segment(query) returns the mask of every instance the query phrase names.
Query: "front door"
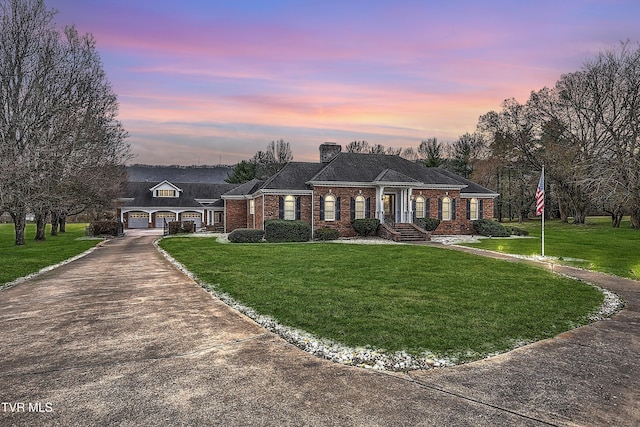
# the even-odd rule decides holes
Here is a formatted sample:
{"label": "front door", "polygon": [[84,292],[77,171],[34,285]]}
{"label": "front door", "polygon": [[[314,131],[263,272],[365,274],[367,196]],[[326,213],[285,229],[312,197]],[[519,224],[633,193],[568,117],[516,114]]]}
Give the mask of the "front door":
{"label": "front door", "polygon": [[383,204],[384,210],[384,214],[385,222],[396,222],[396,194],[385,194]]}

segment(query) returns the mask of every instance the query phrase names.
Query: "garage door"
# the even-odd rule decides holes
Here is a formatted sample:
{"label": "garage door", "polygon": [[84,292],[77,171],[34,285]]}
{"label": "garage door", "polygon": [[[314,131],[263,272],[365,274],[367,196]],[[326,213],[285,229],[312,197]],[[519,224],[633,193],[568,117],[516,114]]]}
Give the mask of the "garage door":
{"label": "garage door", "polygon": [[181,220],[184,221],[193,221],[195,224],[196,228],[200,228],[202,223],[201,215],[200,213],[190,212],[186,212],[181,214]]}
{"label": "garage door", "polygon": [[148,228],[148,223],[149,217],[147,213],[141,212],[130,212],[128,215],[128,228]]}
{"label": "garage door", "polygon": [[174,213],[166,212],[159,212],[155,214],[155,227],[160,228],[164,227],[164,223],[166,219],[167,224],[168,223],[172,221],[175,221],[175,217],[176,218]]}

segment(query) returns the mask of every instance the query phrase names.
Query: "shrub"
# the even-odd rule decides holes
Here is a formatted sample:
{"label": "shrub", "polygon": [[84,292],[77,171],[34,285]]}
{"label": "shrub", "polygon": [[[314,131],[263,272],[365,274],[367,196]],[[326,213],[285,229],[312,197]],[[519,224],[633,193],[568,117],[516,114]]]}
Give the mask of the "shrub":
{"label": "shrub", "polygon": [[264,230],[252,229],[241,228],[233,231],[228,235],[228,240],[233,243],[257,243],[263,241],[264,236],[265,234]]}
{"label": "shrub", "polygon": [[265,238],[267,242],[305,242],[310,240],[312,232],[311,225],[303,221],[297,220],[281,220],[269,220],[265,221]]}
{"label": "shrub", "polygon": [[167,223],[168,229],[168,234],[172,235],[182,233],[191,233],[195,232],[195,223],[192,221],[182,221],[184,222],[176,221],[172,221]]}
{"label": "shrub", "polygon": [[316,239],[326,241],[339,239],[340,234],[339,230],[326,227],[328,228],[322,228],[318,229],[315,231],[315,235]]}
{"label": "shrub", "polygon": [[491,237],[509,237],[510,235],[509,231],[501,224],[499,222],[486,219],[481,219],[473,222],[473,226],[477,234],[484,236]]}
{"label": "shrub", "polygon": [[122,234],[123,230],[123,224],[118,221],[95,221],[91,222],[88,228],[87,233],[93,236],[118,236]]}
{"label": "shrub", "polygon": [[354,230],[360,235],[365,237],[376,232],[378,228],[380,223],[379,219],[373,218],[365,218],[361,219],[355,219],[350,222]]}
{"label": "shrub", "polygon": [[438,227],[440,223],[440,219],[436,218],[417,218],[415,222],[419,227],[424,229],[426,231],[433,231]]}
{"label": "shrub", "polygon": [[510,227],[505,227],[509,232],[511,235],[522,236],[527,236],[529,235],[529,231],[518,227],[512,226],[508,226]]}

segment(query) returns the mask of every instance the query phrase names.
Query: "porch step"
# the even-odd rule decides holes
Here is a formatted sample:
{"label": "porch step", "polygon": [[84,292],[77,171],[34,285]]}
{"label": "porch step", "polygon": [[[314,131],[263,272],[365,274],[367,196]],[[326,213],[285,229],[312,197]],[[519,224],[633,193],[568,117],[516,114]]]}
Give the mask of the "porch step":
{"label": "porch step", "polygon": [[410,242],[425,241],[430,240],[428,236],[418,230],[411,224],[400,223],[395,223],[393,229],[401,235],[399,241],[404,242]]}

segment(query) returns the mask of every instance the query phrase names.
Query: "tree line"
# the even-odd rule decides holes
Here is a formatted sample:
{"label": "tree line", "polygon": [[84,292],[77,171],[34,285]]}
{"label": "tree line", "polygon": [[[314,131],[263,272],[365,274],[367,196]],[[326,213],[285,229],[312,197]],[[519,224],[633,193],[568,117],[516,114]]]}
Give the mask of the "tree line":
{"label": "tree line", "polygon": [[[366,141],[353,141],[345,146],[345,152],[356,153],[398,155],[415,162],[419,162],[428,167],[444,167],[466,178],[470,177],[472,170],[472,162],[477,156],[476,152],[484,146],[483,136],[477,133],[471,134],[467,133],[451,144],[445,144],[438,142],[437,138],[429,138],[421,142],[416,149],[410,148],[405,149],[401,148],[387,147],[380,144],[371,145]],[[277,172],[289,162],[293,160],[293,156],[290,143],[281,139],[268,143],[266,151],[259,151],[249,160],[244,160],[235,165],[233,171],[227,179],[228,183],[243,183],[255,179],[265,180]]]}
{"label": "tree line", "polygon": [[630,215],[632,228],[640,228],[640,45],[626,41],[614,49],[600,53],[585,62],[579,71],[562,75],[553,87],[532,91],[528,100],[523,105],[514,99],[504,100],[501,111],[490,111],[479,118],[478,129],[488,142],[477,162],[478,178],[502,194],[499,209],[507,207],[520,219],[530,210],[533,193],[543,164],[545,168],[548,187],[547,211],[558,216],[565,222],[571,216],[574,223],[584,223],[586,215],[593,210],[604,211],[611,215],[613,227],[618,227],[624,215]]}
{"label": "tree line", "polygon": [[[355,140],[345,146],[346,152],[398,155],[429,167],[442,167],[500,193],[495,205],[495,217],[501,221],[505,218],[523,220],[533,211],[535,189],[544,164],[546,172],[546,186],[545,215],[580,224],[584,223],[587,214],[594,211],[610,213],[613,227],[619,227],[624,214],[631,216],[631,228],[640,228],[640,45],[627,41],[586,61],[579,71],[562,75],[553,87],[532,91],[528,100],[522,104],[514,99],[504,100],[499,111],[491,111],[479,117],[476,132],[464,134],[452,143],[441,143],[435,138],[424,139],[416,148],[396,148]],[[236,166],[229,182],[245,182],[253,178],[266,179],[292,159],[289,143],[280,140],[269,145],[266,152],[259,151],[252,159]]]}
{"label": "tree line", "polygon": [[126,178],[125,162],[131,158],[130,147],[126,141],[127,133],[117,119],[118,107],[117,98],[107,78],[92,34],[81,34],[71,25],[58,30],[54,22],[55,11],[48,10],[43,0],[0,0],[0,191],[0,212],[8,212],[14,221],[16,245],[24,245],[26,213],[34,213],[36,221],[36,240],[44,240],[47,221],[52,222],[51,233],[63,232],[66,216],[92,208],[109,208],[120,194]]}

